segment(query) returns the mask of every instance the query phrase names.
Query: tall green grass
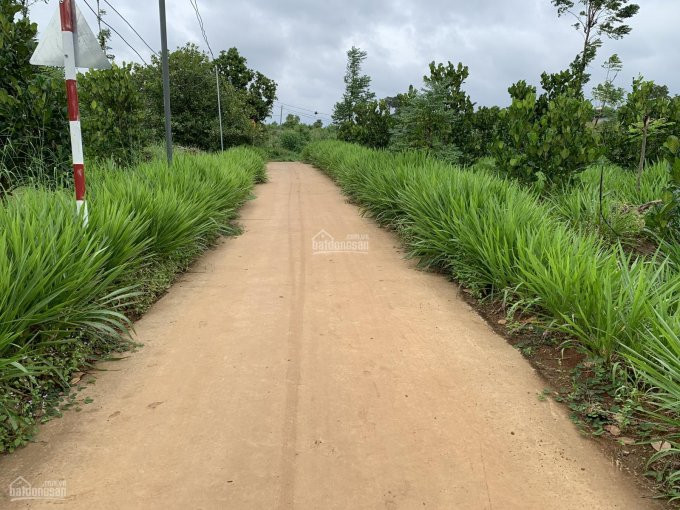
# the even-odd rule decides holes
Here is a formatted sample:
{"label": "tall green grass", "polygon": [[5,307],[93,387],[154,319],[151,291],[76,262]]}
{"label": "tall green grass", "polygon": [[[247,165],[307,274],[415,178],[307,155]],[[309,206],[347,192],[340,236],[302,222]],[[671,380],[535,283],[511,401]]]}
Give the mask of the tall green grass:
{"label": "tall green grass", "polygon": [[[571,227],[585,233],[594,233],[601,236],[610,244],[620,243],[630,246],[635,246],[645,234],[645,221],[644,214],[640,213],[637,208],[661,198],[668,185],[669,172],[666,163],[662,162],[646,167],[638,190],[636,173],[611,165],[593,165],[580,174],[572,185],[565,189],[558,189],[548,197],[548,201],[553,207],[554,214],[568,222]],[[602,202],[600,205],[600,180],[602,176]]]}
{"label": "tall green grass", "polygon": [[12,449],[27,439],[35,417],[39,415],[45,394],[68,385],[70,372],[92,356],[122,346],[130,328],[129,314],[139,301],[153,299],[155,271],[177,271],[219,235],[234,232],[231,223],[240,207],[249,197],[254,183],[265,180],[263,160],[254,150],[238,148],[219,155],[179,154],[171,168],[158,160],[130,169],[95,167],[88,175],[88,196],[91,213],[88,227],[76,216],[71,192],[34,187],[17,189],[0,204],[0,451]]}

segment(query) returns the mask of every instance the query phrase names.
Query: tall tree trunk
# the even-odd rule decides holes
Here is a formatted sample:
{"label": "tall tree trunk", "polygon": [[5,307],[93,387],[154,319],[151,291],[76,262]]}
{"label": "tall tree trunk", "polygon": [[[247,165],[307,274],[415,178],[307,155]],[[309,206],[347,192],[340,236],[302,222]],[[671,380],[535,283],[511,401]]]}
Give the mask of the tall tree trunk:
{"label": "tall tree trunk", "polygon": [[592,4],[589,0],[584,29],[584,44],[581,59],[580,69],[578,69],[577,83],[579,91],[582,91],[585,71],[587,64],[587,52],[590,45],[590,38],[592,30],[595,25],[595,12]]}

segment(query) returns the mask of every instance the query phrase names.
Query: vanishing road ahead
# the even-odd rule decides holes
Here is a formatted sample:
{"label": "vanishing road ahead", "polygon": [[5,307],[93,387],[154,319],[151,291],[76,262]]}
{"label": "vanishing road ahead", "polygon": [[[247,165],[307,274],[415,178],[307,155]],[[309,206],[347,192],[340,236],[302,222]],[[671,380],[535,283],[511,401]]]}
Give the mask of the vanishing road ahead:
{"label": "vanishing road ahead", "polygon": [[[538,400],[544,384],[521,355],[500,337],[458,296],[458,288],[443,277],[415,270],[399,250],[396,238],[359,214],[327,177],[305,164],[283,163],[269,165],[270,182],[257,188],[257,197],[241,211],[245,233],[210,250],[136,325],[137,340],[145,346],[125,360],[108,363],[83,393],[95,401],[42,427],[34,443],[0,460],[0,508],[63,506],[70,509],[416,509],[640,509],[653,507],[629,478],[618,471],[593,442],[581,437],[564,410],[552,402]],[[29,483],[65,480],[66,501],[9,502],[6,487],[20,475]],[[330,237],[342,242],[348,236],[358,244],[333,246]]]}

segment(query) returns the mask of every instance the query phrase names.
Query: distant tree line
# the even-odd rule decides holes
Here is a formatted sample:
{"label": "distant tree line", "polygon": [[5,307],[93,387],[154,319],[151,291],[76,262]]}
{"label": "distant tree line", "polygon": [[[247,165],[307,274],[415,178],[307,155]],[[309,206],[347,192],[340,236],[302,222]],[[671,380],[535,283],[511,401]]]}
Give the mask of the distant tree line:
{"label": "distant tree line", "polygon": [[607,72],[606,81],[593,89],[591,101],[584,98],[584,89],[590,78],[588,70],[594,61],[604,38],[620,39],[632,30],[626,23],[640,8],[626,0],[551,0],[559,16],[571,15],[584,39],[584,45],[568,68],[558,73],[541,75],[541,91],[521,80],[508,88],[511,102],[510,107],[476,107],[463,87],[470,74],[467,66],[431,62],[421,90],[414,87],[394,97],[378,99],[370,89],[371,78],[361,72],[367,53],[354,46],[349,50],[344,95],[335,106],[333,118],[342,139],[374,147],[425,150],[439,157],[468,165],[485,156],[494,156],[499,165],[512,176],[530,182],[542,179],[552,183],[567,180],[603,155],[615,163],[642,171],[645,162],[663,157],[663,146],[669,135],[680,135],[680,99],[670,95],[668,88],[637,77],[628,93],[614,83],[623,65],[617,54],[610,57],[603,66]]}

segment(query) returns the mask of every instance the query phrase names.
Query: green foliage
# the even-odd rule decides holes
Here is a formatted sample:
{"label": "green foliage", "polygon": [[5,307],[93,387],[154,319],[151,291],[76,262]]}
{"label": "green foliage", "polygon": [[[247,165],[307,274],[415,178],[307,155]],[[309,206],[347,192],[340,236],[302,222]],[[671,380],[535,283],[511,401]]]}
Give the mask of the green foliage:
{"label": "green foliage", "polygon": [[279,139],[281,146],[287,150],[298,153],[302,151],[302,150],[309,140],[309,138],[304,136],[303,132],[291,129],[287,129],[280,132]]}
{"label": "green foliage", "polygon": [[68,142],[69,138],[63,77],[58,71],[31,66],[29,60],[37,44],[35,38],[37,27],[25,16],[18,16],[22,11],[22,3],[14,0],[0,0],[0,167],[4,168],[3,177],[0,177],[0,186],[6,187],[26,177],[28,173],[52,168],[68,161],[70,154]]}
{"label": "green foliage", "polygon": [[245,57],[241,56],[237,48],[233,47],[226,51],[221,51],[214,63],[220,74],[233,88],[248,106],[249,110],[248,114],[250,119],[257,123],[261,123],[271,115],[273,103],[276,98],[277,83],[260,72],[249,68]]}
{"label": "green foliage", "polygon": [[133,162],[145,144],[150,141],[142,124],[144,113],[142,109],[143,105],[140,94],[133,81],[131,73],[132,64],[120,66],[114,64],[110,70],[92,70],[78,76],[80,107],[82,122],[84,148],[88,158],[110,158],[119,164],[127,165]]}
{"label": "green foliage", "polygon": [[612,117],[619,106],[623,103],[625,92],[623,88],[614,86],[614,82],[622,69],[623,65],[618,55],[614,54],[602,66],[606,71],[606,77],[604,82],[594,87],[592,92],[593,100],[599,103],[599,106],[596,119],[596,125],[602,117]]}
{"label": "green foliage", "polygon": [[295,128],[301,125],[300,117],[297,115],[291,114],[287,114],[285,121],[282,123],[282,127],[287,128]]}
{"label": "green foliage", "polygon": [[550,183],[567,182],[576,174],[598,159],[601,152],[597,134],[590,125],[593,114],[592,105],[575,94],[569,93],[562,94],[549,101],[545,113],[537,118],[537,100],[534,92],[520,82],[511,90],[516,94],[521,91],[527,94],[522,98],[514,98],[510,107],[500,114],[507,127],[507,135],[505,140],[499,140],[494,147],[494,154],[501,168],[513,177],[529,183],[546,181]]}
{"label": "green foliage", "polygon": [[[372,108],[365,105],[374,101],[375,94],[370,91],[371,77],[361,74],[362,66],[367,57],[367,53],[353,46],[347,53],[348,59],[346,73],[344,78],[345,90],[342,100],[335,105],[332,117],[334,123],[338,128],[338,135],[341,139],[349,141],[357,141],[354,137],[358,135],[356,126],[360,109],[363,113],[363,119],[373,117],[367,113]],[[373,105],[373,112],[379,110],[379,106]]]}
{"label": "green foliage", "polygon": [[340,138],[353,141],[372,148],[384,148],[389,144],[390,136],[391,116],[389,108],[384,100],[371,100],[371,101],[359,103],[354,107],[354,122],[341,125],[338,131]]}
{"label": "green foliage", "polygon": [[[180,145],[208,150],[220,149],[219,127],[215,73],[206,53],[193,44],[188,44],[169,53],[170,82],[173,140]],[[252,143],[256,134],[255,128],[249,117],[250,111],[245,99],[228,80],[222,80],[220,84],[225,146],[231,146]],[[163,99],[160,62],[159,57],[153,56],[151,66],[135,66],[133,75],[138,89],[143,94],[144,108],[147,113],[144,127],[158,139],[162,139],[164,126],[163,115]]]}
{"label": "green foliage", "polygon": [[180,270],[221,232],[230,233],[237,208],[249,197],[253,183],[264,179],[264,162],[253,150],[235,149],[219,155],[187,155],[179,153],[171,169],[162,160],[144,164],[134,169],[94,168],[89,177],[90,222],[87,228],[75,214],[73,200],[67,191],[50,192],[41,188],[25,188],[7,198],[0,207],[0,452],[11,450],[26,441],[35,420],[44,411],[49,395],[68,387],[69,374],[97,354],[108,352],[125,343],[131,324],[125,313],[136,310],[138,300],[149,300],[148,289],[155,277],[148,269],[164,266]]}
{"label": "green foliage", "polygon": [[[440,158],[449,146],[453,127],[456,121],[456,113],[451,109],[446,107],[447,91],[444,86],[436,83],[426,87],[421,91],[405,96],[394,117],[394,125],[392,129],[391,148],[398,151],[411,150],[422,150]],[[457,158],[451,161],[450,155],[447,159],[452,162],[457,162]]]}
{"label": "green foliage", "polygon": [[606,359],[627,347],[639,353],[644,347],[644,331],[658,324],[658,316],[673,317],[676,312],[680,282],[667,261],[636,259],[615,248],[607,248],[597,237],[575,231],[554,215],[552,207],[516,183],[489,174],[457,169],[415,153],[389,154],[335,142],[323,142],[307,145],[306,158],[334,177],[350,197],[381,224],[397,229],[407,243],[411,254],[419,259],[422,265],[445,271],[480,295],[501,295],[544,319],[546,327],[567,333],[593,354]]}
{"label": "green foliage", "polygon": [[469,137],[469,142],[466,148],[468,155],[468,161],[477,161],[481,158],[488,157],[492,152],[494,144],[498,141],[504,139],[507,129],[505,122],[501,115],[502,110],[498,107],[481,107],[476,110],[472,116]]}
{"label": "green foliage", "polygon": [[612,39],[620,39],[629,33],[633,29],[626,22],[638,13],[639,5],[630,3],[629,0],[551,0],[551,3],[558,9],[558,16],[569,15],[578,20],[573,25],[576,30],[582,32],[584,43],[582,51],[575,59],[571,66],[571,70],[575,78],[575,89],[581,91],[584,84],[588,82],[590,76],[586,72],[587,68],[595,59],[597,51],[602,45],[602,36]]}
{"label": "green foliage", "polygon": [[669,174],[668,185],[663,191],[657,195],[662,203],[650,213],[648,222],[650,227],[669,242],[675,244],[680,243],[680,139],[675,136],[671,136],[666,142],[664,146],[668,169]]}
{"label": "green foliage", "polygon": [[311,141],[334,139],[336,135],[335,126],[323,127],[321,121],[315,122],[312,126],[301,123],[299,117],[289,114],[284,124],[280,126],[275,123],[270,125],[263,126],[264,130],[261,139],[258,144],[265,158],[271,161],[299,161],[304,147]]}
{"label": "green foliage", "polygon": [[620,116],[624,125],[627,125],[630,139],[638,143],[639,150],[638,177],[642,174],[647,157],[648,146],[666,132],[667,128],[673,126],[665,118],[669,111],[670,103],[667,87],[657,85],[652,81],[644,81],[641,76],[633,81],[633,90],[628,96],[626,104],[621,108]]}
{"label": "green foliage", "polygon": [[455,67],[450,61],[445,65],[432,61],[429,66],[430,76],[423,77],[426,87],[438,89],[443,101],[443,108],[450,116],[452,120],[451,130],[445,140],[447,145],[451,146],[453,150],[460,152],[461,163],[472,164],[476,158],[472,136],[472,121],[474,106],[469,96],[462,88],[469,75],[468,67],[459,62]]}

